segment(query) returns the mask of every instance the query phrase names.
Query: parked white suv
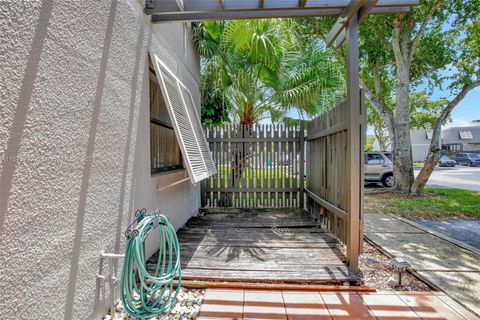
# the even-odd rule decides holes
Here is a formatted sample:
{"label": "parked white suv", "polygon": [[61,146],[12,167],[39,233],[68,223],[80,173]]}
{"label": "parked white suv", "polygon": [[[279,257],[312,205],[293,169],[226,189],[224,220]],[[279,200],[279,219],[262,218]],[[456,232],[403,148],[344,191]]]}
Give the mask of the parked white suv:
{"label": "parked white suv", "polygon": [[388,187],[393,187],[395,182],[393,172],[393,157],[392,153],[388,152],[380,151],[372,151],[370,152],[365,152],[364,157],[364,169],[365,173],[364,180],[366,182],[381,182],[383,186]]}

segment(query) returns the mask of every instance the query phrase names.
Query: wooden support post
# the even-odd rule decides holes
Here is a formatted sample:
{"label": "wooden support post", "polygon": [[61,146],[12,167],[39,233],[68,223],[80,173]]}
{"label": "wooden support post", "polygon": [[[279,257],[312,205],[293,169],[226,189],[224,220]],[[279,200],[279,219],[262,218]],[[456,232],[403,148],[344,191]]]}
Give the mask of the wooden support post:
{"label": "wooden support post", "polygon": [[360,178],[361,171],[359,167],[362,147],[361,144],[361,109],[359,79],[359,59],[358,26],[358,16],[356,13],[350,20],[347,29],[347,57],[346,61],[347,65],[347,120],[348,124],[346,177],[347,187],[347,210],[348,214],[347,223],[347,260],[350,267],[353,271],[358,271],[359,267],[358,261],[360,240],[361,235],[360,228],[361,193]]}
{"label": "wooden support post", "polygon": [[[201,208],[206,207],[206,185],[206,180],[202,180],[200,185],[201,201]],[[208,177],[207,179],[209,179]]]}
{"label": "wooden support post", "polygon": [[299,176],[300,174],[299,181],[300,185],[299,200],[299,207],[303,209],[304,207],[304,196],[305,180],[304,178],[305,174],[304,170],[305,158],[304,160],[305,154],[305,134],[304,125],[303,121],[300,121],[299,132],[300,145],[299,156]]}
{"label": "wooden support post", "polygon": [[364,148],[366,143],[367,125],[367,108],[365,102],[365,94],[364,90],[360,90],[360,101],[361,105],[360,116],[360,125],[361,123],[360,131],[361,135],[360,148],[360,158],[359,169],[360,175],[359,179],[360,191],[360,208],[359,212],[360,218],[359,217],[360,223],[359,228],[360,232],[359,251],[360,254],[363,254],[363,241],[364,219],[364,210],[363,212],[364,204],[364,157]]}

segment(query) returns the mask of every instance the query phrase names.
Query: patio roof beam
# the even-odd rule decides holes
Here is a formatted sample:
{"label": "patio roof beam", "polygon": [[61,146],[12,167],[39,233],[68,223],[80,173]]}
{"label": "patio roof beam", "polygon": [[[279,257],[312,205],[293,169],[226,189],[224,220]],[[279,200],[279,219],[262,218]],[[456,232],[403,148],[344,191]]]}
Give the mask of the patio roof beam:
{"label": "patio roof beam", "polygon": [[344,10],[337,8],[332,8],[330,9],[303,9],[281,10],[262,10],[240,11],[230,11],[208,12],[175,12],[162,14],[152,15],[151,19],[152,23],[173,22],[181,21],[183,22],[209,20],[223,20],[246,19],[276,18],[297,17],[320,16],[337,16]]}
{"label": "patio roof beam", "polygon": [[[342,14],[344,10],[340,8],[307,9],[297,9],[261,10],[237,11],[210,11],[206,12],[200,11],[193,11],[174,12],[152,15],[151,19],[152,23],[177,22],[189,22],[207,20],[223,20],[246,19],[277,18],[298,17],[321,16],[338,16]],[[375,7],[369,12],[372,14],[390,14],[407,12],[411,7]]]}
{"label": "patio roof beam", "polygon": [[326,37],[326,42],[327,46],[331,46],[338,36],[346,27],[353,16],[357,14],[361,7],[365,2],[365,0],[352,0],[350,4],[344,11],[337,20],[332,28]]}
{"label": "patio roof beam", "polygon": [[[379,0],[366,0],[361,6],[356,14],[358,14],[358,19],[359,23],[373,10],[375,9],[375,5],[377,4]],[[332,46],[336,48],[340,47],[344,42],[346,38],[346,28],[347,24],[345,24],[340,26],[341,30],[335,30],[338,32],[335,36],[330,42],[327,34],[327,45]],[[410,7],[403,7],[407,12],[410,10]],[[329,34],[330,35],[334,29],[332,29]],[[334,27],[338,25],[336,24]],[[394,12],[398,13],[397,11]],[[393,8],[388,8],[391,9]]]}
{"label": "patio roof beam", "polygon": [[[145,8],[145,13],[149,15],[166,14],[182,11],[189,12],[220,12],[226,10],[230,11],[249,10],[257,11],[258,10],[291,10],[300,9],[333,9],[335,8],[345,10],[351,4],[352,0],[295,0],[269,0],[247,1],[240,0],[224,2],[223,10],[219,4],[219,0],[147,0],[154,3]],[[409,7],[418,5],[419,0],[378,0],[376,8],[390,8]]]}

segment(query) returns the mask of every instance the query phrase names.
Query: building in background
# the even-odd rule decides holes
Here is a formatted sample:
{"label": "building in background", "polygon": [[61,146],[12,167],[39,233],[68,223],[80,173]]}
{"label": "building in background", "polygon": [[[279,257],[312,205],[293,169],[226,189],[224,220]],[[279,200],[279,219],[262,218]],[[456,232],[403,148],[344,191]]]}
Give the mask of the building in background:
{"label": "building in background", "polygon": [[[472,120],[474,121],[467,122],[460,126],[445,128],[442,129],[441,136],[441,143],[442,149],[445,153],[449,154],[457,152],[480,152],[480,120]],[[415,162],[424,162],[430,146],[432,135],[432,129],[415,129],[411,131],[412,153],[414,163]]]}
{"label": "building in background", "polygon": [[[450,154],[458,152],[467,152],[480,153],[480,120],[474,120],[472,121],[466,122],[460,126],[446,128],[442,128],[441,139],[442,150],[447,154]],[[430,129],[417,128],[410,131],[412,147],[412,157],[414,162],[424,162],[429,151],[433,131]],[[379,145],[376,140],[373,144],[373,150],[379,150]],[[390,151],[390,147],[389,150],[384,151]]]}
{"label": "building in background", "polygon": [[464,125],[457,127],[446,128],[442,130],[442,149],[446,151],[453,151],[476,152],[480,152],[480,120],[473,120],[475,121],[466,122]]}

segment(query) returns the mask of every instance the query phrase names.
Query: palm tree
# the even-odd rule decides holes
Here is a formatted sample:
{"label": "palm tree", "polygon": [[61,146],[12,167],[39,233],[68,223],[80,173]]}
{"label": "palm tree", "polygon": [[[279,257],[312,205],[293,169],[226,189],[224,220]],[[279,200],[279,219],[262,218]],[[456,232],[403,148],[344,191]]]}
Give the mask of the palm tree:
{"label": "palm tree", "polygon": [[[317,43],[300,38],[291,26],[290,20],[238,20],[226,22],[202,22],[195,27],[194,37],[201,57],[202,71],[201,78],[203,115],[228,113],[232,120],[242,125],[235,134],[239,137],[250,137],[253,133],[252,125],[267,117],[273,122],[288,122],[292,121],[286,116],[289,110],[296,110],[301,114],[312,116],[330,108],[343,97],[344,88],[342,71],[332,60],[328,52]],[[231,150],[233,158],[231,166],[233,185],[237,185],[253,153],[253,146],[246,144],[235,144]]]}
{"label": "palm tree", "polygon": [[[194,37],[202,60],[202,91],[203,101],[217,103],[221,101],[220,110],[228,112],[233,121],[246,125],[252,125],[267,117],[274,122],[282,121],[289,110],[296,110],[301,114],[312,116],[331,107],[344,96],[344,88],[342,70],[332,59],[328,52],[317,43],[303,40],[293,30],[290,20],[237,20],[226,22],[202,22],[195,27]],[[203,104],[204,109],[211,110],[220,106],[209,104]]]}

